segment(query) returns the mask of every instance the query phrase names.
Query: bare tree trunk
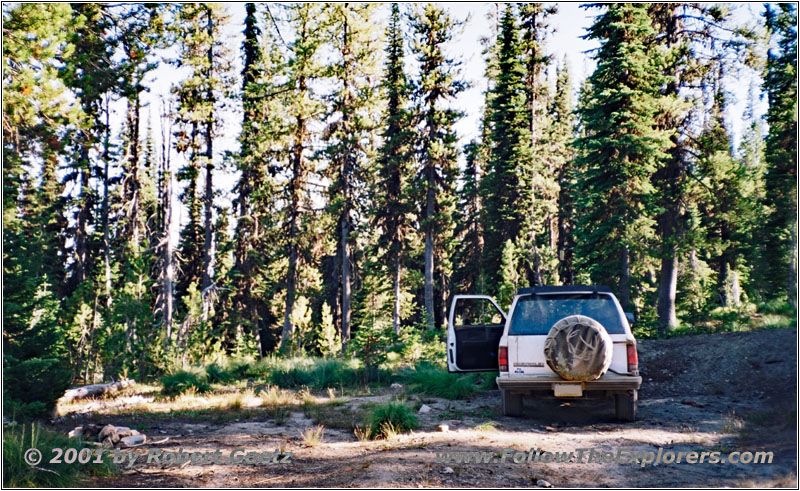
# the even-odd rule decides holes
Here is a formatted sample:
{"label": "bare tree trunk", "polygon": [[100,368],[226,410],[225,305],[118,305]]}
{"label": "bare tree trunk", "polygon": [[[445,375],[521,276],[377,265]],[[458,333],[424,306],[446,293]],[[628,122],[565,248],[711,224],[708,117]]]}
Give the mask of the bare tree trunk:
{"label": "bare tree trunk", "polygon": [[[205,222],[204,255],[202,278],[202,290],[206,290],[212,284],[213,270],[213,257],[214,253],[212,217],[213,207],[213,182],[212,178],[214,166],[213,161],[213,114],[209,114],[205,120],[206,159],[205,206]],[[213,35],[213,24],[212,11],[207,8],[207,33],[210,39]],[[209,76],[214,64],[212,43],[207,52]],[[214,100],[213,89],[209,86],[206,96],[208,102],[213,108]]]}
{"label": "bare tree trunk", "polygon": [[668,257],[661,258],[661,269],[659,281],[658,302],[657,310],[659,321],[659,325],[662,330],[671,330],[677,328],[678,324],[675,307],[678,275],[678,257],[674,252]]}
{"label": "bare tree trunk", "polygon": [[435,183],[433,177],[433,170],[429,170],[428,187],[426,197],[426,217],[425,244],[424,299],[427,316],[427,329],[432,330],[435,328],[435,323],[433,275],[434,268],[433,245],[432,221],[434,214],[434,189]]}
{"label": "bare tree trunk", "polygon": [[790,246],[789,251],[790,255],[789,260],[788,295],[788,300],[791,306],[795,309],[797,308],[797,282],[798,250],[797,221],[794,219],[790,227]]}
{"label": "bare tree trunk", "polygon": [[400,329],[401,301],[400,294],[400,287],[402,267],[399,253],[395,259],[393,285],[394,298],[393,313],[393,326],[395,334],[400,334]]}
{"label": "bare tree trunk", "polygon": [[[290,183],[290,196],[291,194],[289,229],[289,262],[286,277],[286,293],[284,319],[281,340],[281,349],[284,350],[292,340],[294,329],[291,319],[295,297],[298,250],[297,238],[301,188],[303,179],[303,146],[305,135],[305,121],[302,116],[297,116],[296,129],[293,153],[293,162],[292,177]],[[305,77],[299,77],[299,89],[302,94],[306,90]]]}
{"label": "bare tree trunk", "polygon": [[106,308],[110,309],[113,303],[112,290],[110,241],[109,232],[109,182],[110,148],[109,138],[110,128],[110,111],[108,98],[106,98],[105,105],[106,126],[105,131],[103,151],[104,166],[103,187],[102,215],[103,235],[103,246],[104,264],[105,280]]}
{"label": "bare tree trunk", "polygon": [[165,329],[165,344],[169,345],[172,337],[173,319],[173,304],[175,284],[174,252],[173,248],[171,227],[172,219],[172,181],[170,151],[171,147],[171,119],[165,107],[162,117],[161,136],[161,155],[164,191],[162,197],[163,201],[162,206],[164,216],[162,234],[163,247],[162,252],[163,256],[161,263],[162,269],[161,273],[162,285],[162,318]]}
{"label": "bare tree trunk", "polygon": [[[349,223],[346,215],[342,218],[341,237],[342,259],[342,327],[341,338],[343,347],[345,347],[350,338],[351,298],[350,260],[348,239],[349,237]],[[346,195],[344,200],[347,201]]]}
{"label": "bare tree trunk", "polygon": [[631,273],[630,270],[630,263],[629,250],[627,246],[622,248],[621,255],[621,271],[619,287],[620,298],[619,299],[621,304],[624,309],[630,309],[631,305],[630,278]]}

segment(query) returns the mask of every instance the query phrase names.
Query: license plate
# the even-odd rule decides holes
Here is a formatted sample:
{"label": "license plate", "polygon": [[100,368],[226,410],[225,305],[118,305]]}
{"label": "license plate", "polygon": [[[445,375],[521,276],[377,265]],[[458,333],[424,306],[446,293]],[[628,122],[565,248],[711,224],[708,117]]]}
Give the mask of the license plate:
{"label": "license plate", "polygon": [[566,384],[560,383],[553,384],[554,395],[557,397],[582,397],[582,385],[579,383],[570,383]]}

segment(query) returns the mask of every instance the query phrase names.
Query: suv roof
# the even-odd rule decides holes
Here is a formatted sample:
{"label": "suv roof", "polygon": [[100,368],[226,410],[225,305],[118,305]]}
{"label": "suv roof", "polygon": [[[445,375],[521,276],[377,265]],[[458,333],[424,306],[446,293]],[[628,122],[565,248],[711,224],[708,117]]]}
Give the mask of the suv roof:
{"label": "suv roof", "polygon": [[611,289],[606,286],[576,285],[565,285],[561,286],[545,286],[522,288],[518,290],[517,295],[543,294],[567,292],[588,293],[612,293]]}

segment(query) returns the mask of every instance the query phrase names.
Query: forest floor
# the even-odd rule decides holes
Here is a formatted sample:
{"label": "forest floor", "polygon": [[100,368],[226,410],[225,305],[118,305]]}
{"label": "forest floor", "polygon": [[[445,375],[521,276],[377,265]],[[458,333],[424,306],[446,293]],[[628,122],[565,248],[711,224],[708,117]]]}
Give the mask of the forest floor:
{"label": "forest floor", "polygon": [[[696,335],[656,340],[642,340],[639,344],[640,367],[644,380],[640,394],[638,422],[626,424],[615,422],[613,401],[526,401],[522,418],[502,417],[500,391],[481,392],[468,400],[449,400],[406,394],[403,388],[385,388],[340,396],[334,393],[316,394],[289,392],[305,402],[286,402],[286,408],[247,411],[248,401],[240,399],[227,409],[161,411],[151,387],[143,386],[113,398],[73,404],[55,426],[63,432],[82,422],[124,424],[145,433],[152,443],[139,448],[140,453],[155,447],[164,451],[205,452],[221,449],[224,456],[237,447],[254,452],[291,451],[290,463],[253,465],[237,464],[148,465],[143,457],[129,469],[123,467],[116,476],[95,479],[90,485],[105,487],[530,487],[551,485],[558,487],[797,487],[797,440],[797,372],[796,327],[737,333]],[[591,449],[616,452],[618,448],[635,452],[695,452],[774,451],[772,464],[648,464],[584,463],[512,463],[510,453],[505,463],[437,463],[436,452],[470,451],[502,454],[505,449],[561,452]],[[359,440],[352,430],[372,405],[400,396],[416,408],[425,403],[431,410],[420,414],[417,430],[385,440]],[[303,432],[320,424],[326,428],[320,442],[302,438]],[[448,424],[449,432],[438,431],[439,424]]]}

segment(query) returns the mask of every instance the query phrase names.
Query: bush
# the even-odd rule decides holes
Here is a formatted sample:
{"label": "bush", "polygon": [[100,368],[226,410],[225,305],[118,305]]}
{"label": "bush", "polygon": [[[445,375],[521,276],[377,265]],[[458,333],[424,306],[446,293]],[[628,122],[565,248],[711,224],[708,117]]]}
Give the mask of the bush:
{"label": "bush", "polygon": [[182,394],[188,390],[193,389],[200,393],[206,392],[210,390],[210,386],[203,377],[195,373],[186,371],[179,371],[170,375],[164,376],[161,381],[163,394],[169,396],[174,396]]}
{"label": "bush", "polygon": [[225,383],[230,382],[233,378],[233,374],[216,364],[212,363],[206,367],[205,371],[207,380],[210,383]]}
{"label": "bush", "polygon": [[412,408],[399,401],[395,401],[376,406],[369,415],[368,422],[370,433],[375,439],[381,437],[386,438],[396,433],[409,431],[415,429],[418,423],[417,418]]}
{"label": "bush", "polygon": [[[85,443],[78,439],[69,439],[63,435],[42,429],[38,424],[21,426],[17,425],[3,430],[3,487],[77,487],[86,475],[110,475],[116,470],[107,454],[103,463],[93,463],[95,447],[87,447]],[[65,463],[55,464],[48,463],[53,454],[52,449],[57,447],[62,449],[71,448],[80,449],[89,448],[94,452],[88,464],[81,464],[77,462],[69,464]],[[23,458],[26,450],[36,447],[43,457],[40,463],[35,466],[28,465]]]}
{"label": "bush", "polygon": [[488,386],[488,382],[483,380],[482,375],[468,374],[459,374],[449,373],[443,368],[425,363],[420,363],[412,370],[406,371],[403,377],[412,392],[450,399],[460,399],[469,397],[478,391],[477,381]]}
{"label": "bush", "polygon": [[8,404],[4,412],[4,416],[21,420],[26,420],[46,415],[55,408],[57,400],[64,394],[71,381],[71,373],[62,361],[54,358],[31,358],[21,362],[7,355],[4,359],[3,395],[4,403]]}

